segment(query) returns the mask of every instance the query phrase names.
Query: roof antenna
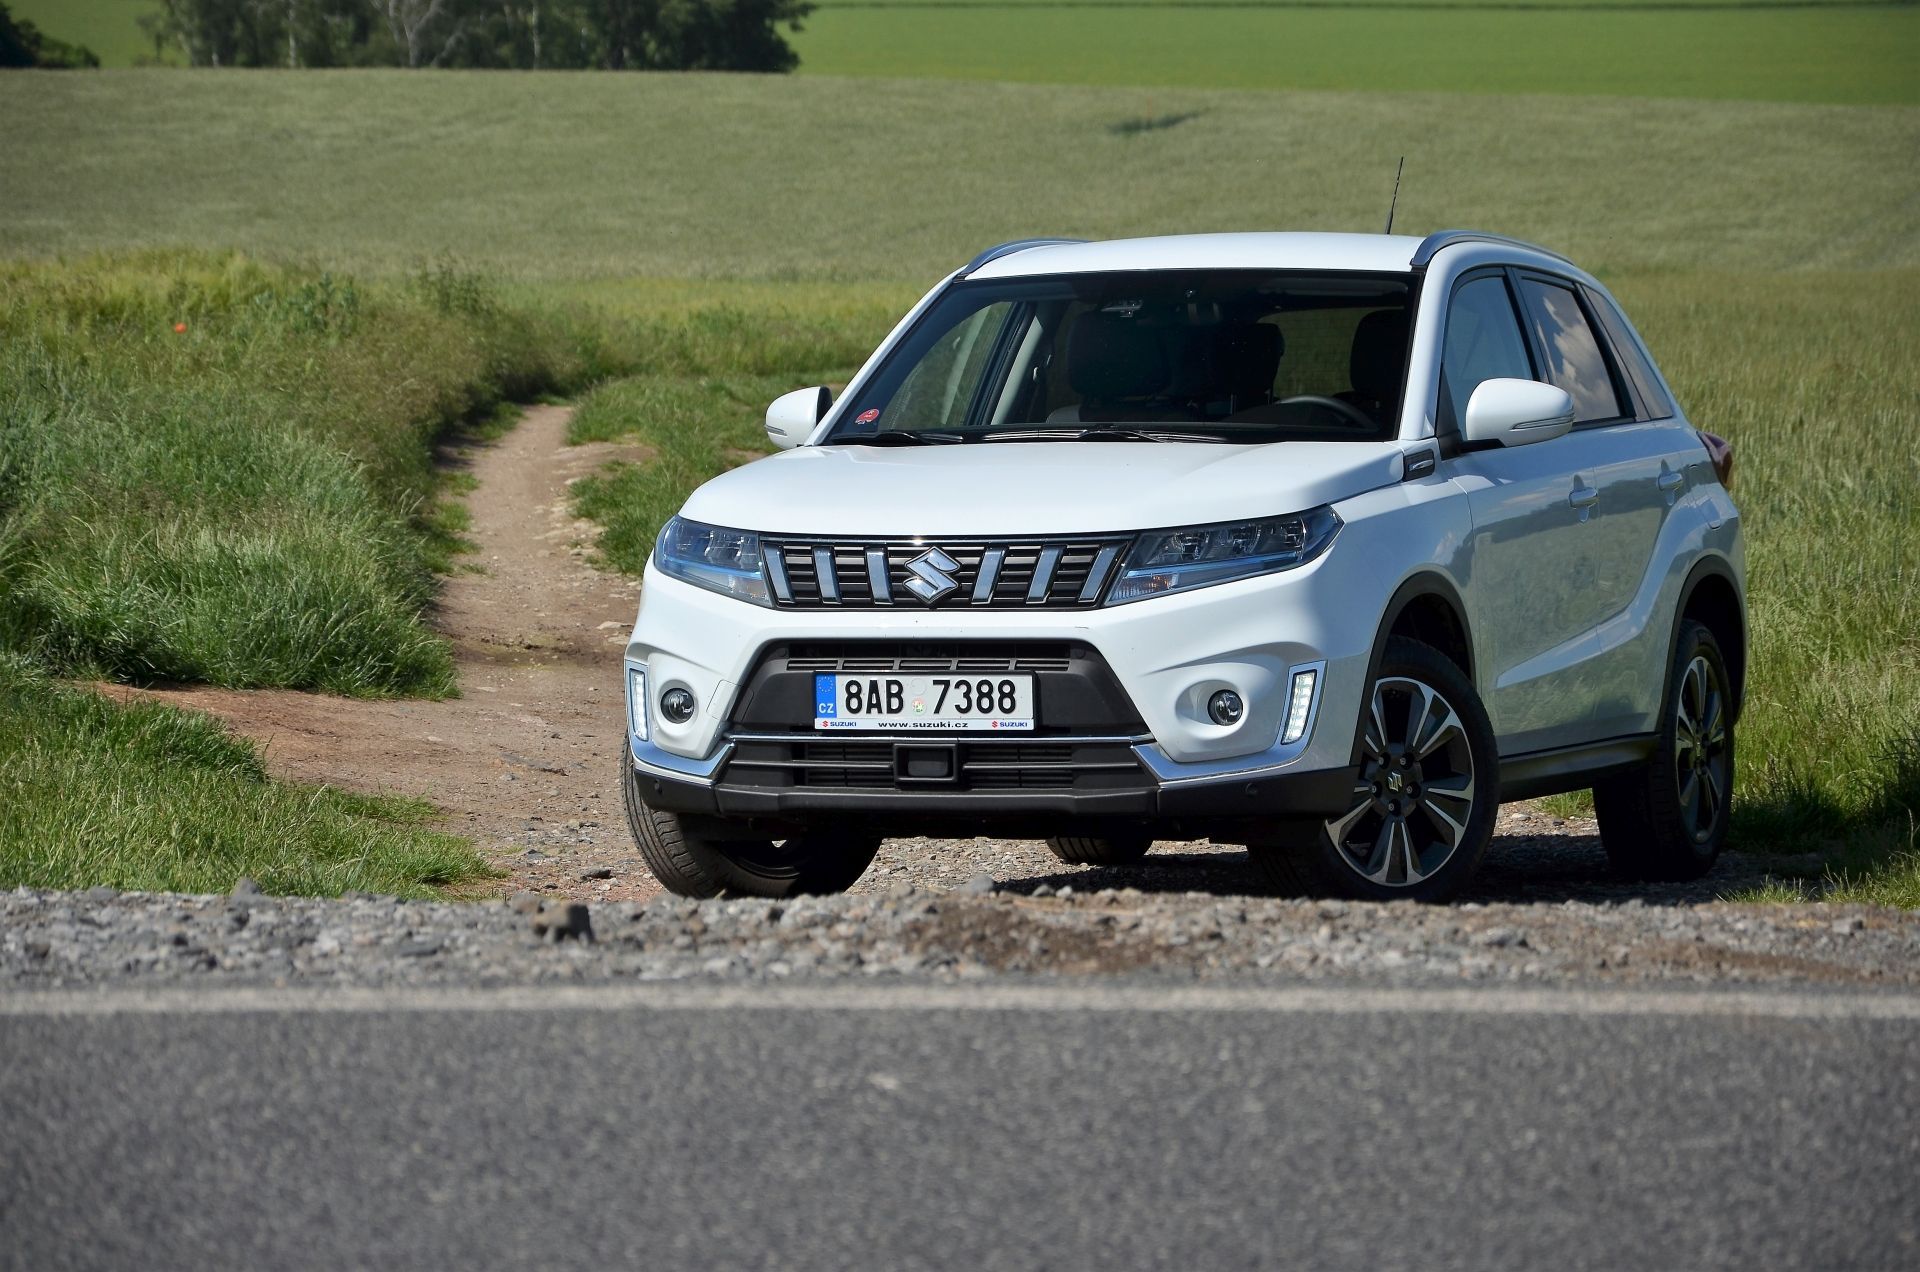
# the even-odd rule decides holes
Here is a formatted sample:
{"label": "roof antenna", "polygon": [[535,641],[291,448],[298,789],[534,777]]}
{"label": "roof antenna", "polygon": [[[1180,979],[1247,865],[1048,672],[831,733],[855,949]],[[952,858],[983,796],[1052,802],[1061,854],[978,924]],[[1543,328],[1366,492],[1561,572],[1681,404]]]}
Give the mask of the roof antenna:
{"label": "roof antenna", "polygon": [[1382,233],[1391,234],[1395,210],[1397,206],[1397,195],[1401,177],[1404,167],[1404,155],[1399,158],[1393,192],[1385,229]]}

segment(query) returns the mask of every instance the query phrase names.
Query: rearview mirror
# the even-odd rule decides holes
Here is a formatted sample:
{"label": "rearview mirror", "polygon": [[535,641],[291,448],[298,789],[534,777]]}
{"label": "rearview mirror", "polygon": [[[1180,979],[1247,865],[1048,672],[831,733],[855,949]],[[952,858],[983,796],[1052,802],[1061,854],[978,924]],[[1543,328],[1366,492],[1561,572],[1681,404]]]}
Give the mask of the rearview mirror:
{"label": "rearview mirror", "polygon": [[832,395],[828,387],[818,386],[794,391],[777,398],[768,408],[765,418],[765,428],[770,441],[779,449],[790,449],[803,443],[825,415],[832,404]]}
{"label": "rearview mirror", "polygon": [[1574,419],[1574,405],[1567,391],[1536,381],[1513,378],[1491,378],[1480,383],[1472,393],[1465,412],[1464,437],[1469,442],[1495,442],[1504,446],[1516,446],[1553,439],[1570,432]]}

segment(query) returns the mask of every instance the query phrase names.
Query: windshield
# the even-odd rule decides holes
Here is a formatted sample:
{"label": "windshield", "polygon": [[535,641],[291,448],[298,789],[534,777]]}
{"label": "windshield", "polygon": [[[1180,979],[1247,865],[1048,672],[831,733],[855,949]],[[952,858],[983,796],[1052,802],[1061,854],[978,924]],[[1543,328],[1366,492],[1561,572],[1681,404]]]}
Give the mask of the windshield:
{"label": "windshield", "polygon": [[1247,443],[1292,440],[1379,441],[1393,436],[1407,357],[1410,279],[1405,276],[1230,272],[1136,272],[961,282],[937,299],[841,413],[827,443],[886,444],[1036,440],[1151,440]]}

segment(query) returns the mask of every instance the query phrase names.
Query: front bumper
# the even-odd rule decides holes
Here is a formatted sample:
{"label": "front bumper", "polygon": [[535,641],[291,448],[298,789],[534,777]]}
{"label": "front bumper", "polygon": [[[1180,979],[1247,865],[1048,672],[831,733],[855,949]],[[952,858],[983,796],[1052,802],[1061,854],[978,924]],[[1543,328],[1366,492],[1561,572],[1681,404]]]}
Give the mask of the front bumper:
{"label": "front bumper", "polygon": [[[1093,760],[1112,780],[1096,787],[961,789],[935,784],[864,788],[802,785],[773,786],[729,779],[730,764],[753,747],[806,745],[786,737],[749,736],[729,740],[715,757],[691,765],[643,743],[633,744],[632,772],[641,800],[656,808],[682,813],[793,824],[819,820],[856,820],[873,828],[924,831],[1021,823],[1027,834],[1042,833],[1053,825],[1117,822],[1189,825],[1197,835],[1219,830],[1223,823],[1315,822],[1336,816],[1350,806],[1356,768],[1251,770],[1223,778],[1166,782],[1154,778],[1150,761],[1158,749],[1144,739],[1049,739],[1040,743],[1009,742],[999,746],[865,738],[857,745],[900,752],[966,745],[991,750],[1037,745],[1110,758]],[[1133,757],[1130,770],[1110,757],[1119,754]]]}
{"label": "front bumper", "polygon": [[[781,644],[948,643],[1075,643],[1094,649],[1120,687],[1151,747],[1142,757],[1161,784],[1225,780],[1246,771],[1335,769],[1348,766],[1379,612],[1371,597],[1380,584],[1329,553],[1300,569],[1120,606],[1083,611],[973,612],[903,605],[882,611],[784,611],[757,607],[663,576],[649,564],[638,620],[626,651],[628,664],[645,668],[651,701],[679,686],[690,691],[700,705],[690,719],[675,723],[651,711],[646,748],[699,765],[713,758],[739,728],[735,717],[765,650]],[[1293,744],[1279,744],[1293,671],[1322,667],[1308,734]],[[1234,689],[1246,703],[1244,717],[1229,726],[1210,721],[1205,704],[1220,689]],[[809,728],[812,721],[788,720],[783,727]]]}

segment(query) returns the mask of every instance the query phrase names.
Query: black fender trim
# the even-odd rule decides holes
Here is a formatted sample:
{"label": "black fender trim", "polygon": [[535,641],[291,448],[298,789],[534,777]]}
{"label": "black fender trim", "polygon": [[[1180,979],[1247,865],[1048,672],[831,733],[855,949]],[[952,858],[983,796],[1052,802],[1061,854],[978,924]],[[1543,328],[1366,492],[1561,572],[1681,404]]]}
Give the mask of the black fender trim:
{"label": "black fender trim", "polygon": [[[1478,693],[1478,683],[1475,678],[1472,649],[1472,634],[1466,615],[1465,605],[1457,589],[1449,579],[1436,572],[1428,570],[1415,574],[1401,583],[1388,602],[1369,655],[1362,706],[1364,712],[1366,695],[1379,672],[1392,631],[1409,605],[1422,597],[1433,596],[1445,601],[1456,614],[1468,643],[1468,665],[1464,670]],[[1362,719],[1356,718],[1349,764],[1357,769],[1361,762]]]}
{"label": "black fender trim", "polygon": [[1723,655],[1736,663],[1728,668],[1735,681],[1730,721],[1737,724],[1743,709],[1750,640],[1750,626],[1745,593],[1730,563],[1718,554],[1701,557],[1687,574],[1674,609],[1668,646],[1667,682],[1663,687],[1662,710],[1672,689],[1671,680],[1673,652],[1677,647],[1680,627],[1694,594],[1703,580],[1712,577],[1725,582],[1732,590],[1739,608],[1740,646],[1739,650],[1723,649]]}

